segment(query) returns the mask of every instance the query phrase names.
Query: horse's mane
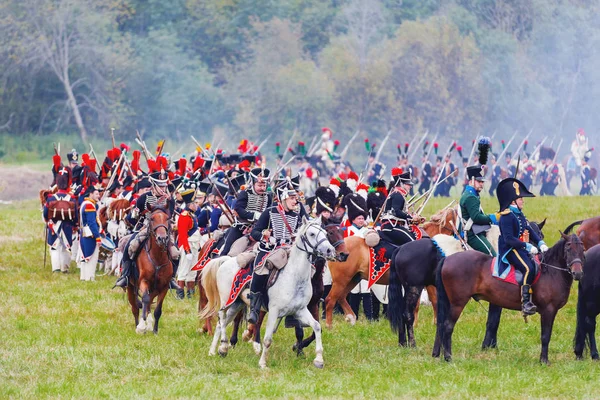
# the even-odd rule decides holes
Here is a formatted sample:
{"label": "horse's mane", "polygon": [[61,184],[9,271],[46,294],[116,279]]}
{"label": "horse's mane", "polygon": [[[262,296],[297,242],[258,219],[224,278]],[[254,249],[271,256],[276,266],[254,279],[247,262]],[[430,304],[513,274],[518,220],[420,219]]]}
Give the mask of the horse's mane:
{"label": "horse's mane", "polygon": [[566,234],[570,234],[573,228],[577,225],[579,225],[584,222],[584,220],[580,220],[572,223],[566,228],[565,227],[564,233]]}
{"label": "horse's mane", "polygon": [[438,211],[432,216],[431,215],[430,221],[425,222],[424,225],[427,226],[431,224],[435,224],[439,226],[440,228],[444,226],[448,217],[448,215],[452,212],[455,216],[457,213],[457,209],[456,211],[457,206],[453,206],[455,207],[448,207]]}

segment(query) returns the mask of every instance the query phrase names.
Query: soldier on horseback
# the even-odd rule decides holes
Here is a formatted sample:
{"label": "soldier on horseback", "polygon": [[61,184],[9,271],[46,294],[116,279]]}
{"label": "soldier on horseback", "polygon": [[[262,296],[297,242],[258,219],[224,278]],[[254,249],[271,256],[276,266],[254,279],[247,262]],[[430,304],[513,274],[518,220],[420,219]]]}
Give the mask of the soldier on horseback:
{"label": "soldier on horseback", "polygon": [[486,180],[483,175],[483,169],[487,161],[490,142],[488,138],[482,138],[478,144],[480,156],[479,159],[481,165],[470,166],[466,168],[468,181],[460,200],[459,207],[462,230],[467,233],[467,243],[473,249],[492,256],[496,256],[495,250],[486,238],[486,233],[490,228],[492,224],[498,224],[497,217],[495,214],[488,215],[484,213],[481,207],[481,201],[479,193],[483,190],[484,183]]}
{"label": "soldier on horseback", "polygon": [[[535,279],[534,264],[529,255],[538,255],[538,247],[542,252],[546,252],[548,248],[544,241],[539,238],[536,232],[530,228],[529,223],[522,211],[524,203],[523,197],[536,197],[525,186],[522,182],[514,178],[507,178],[500,182],[497,188],[497,196],[500,207],[500,218],[499,223],[501,235],[499,239],[498,250],[502,261],[512,265],[523,274],[523,283],[521,287],[522,297],[522,312],[524,316],[536,314],[537,308],[531,300],[531,285]],[[531,244],[530,242],[537,243],[537,247]]]}
{"label": "soldier on horseback", "polygon": [[[134,227],[134,233],[129,237],[123,253],[122,268],[123,269],[121,275],[114,286],[125,288],[128,284],[131,268],[142,246],[147,239],[149,234],[147,229],[148,221],[146,217],[151,209],[159,207],[164,209],[173,214],[175,205],[173,197],[169,195],[167,187],[168,179],[166,173],[161,171],[153,173],[147,178],[138,183],[138,188],[150,185],[151,189],[138,197],[132,210],[129,220]],[[170,289],[176,289],[178,297],[183,298],[183,291],[178,285],[175,279],[178,263],[177,261],[179,254],[177,249],[170,240],[169,245],[169,251],[173,264],[173,278],[170,283]]]}
{"label": "soldier on horseback", "polygon": [[400,168],[392,168],[392,188],[386,203],[381,220],[381,231],[380,236],[385,240],[395,245],[399,246],[408,242],[415,240],[415,237],[409,229],[409,224],[412,223],[413,217],[407,212],[405,196],[409,193],[410,188],[413,184],[410,171],[404,171]]}
{"label": "soldier on horseback", "polygon": [[267,189],[270,173],[269,169],[263,168],[255,168],[250,171],[250,176],[252,180],[252,185],[249,189],[240,191],[235,202],[234,210],[236,214],[234,224],[228,231],[224,246],[221,251],[221,255],[227,255],[229,252],[233,243],[248,232],[267,208],[271,206],[272,200],[272,194],[268,193]]}
{"label": "soldier on horseback", "polygon": [[248,322],[253,324],[257,322],[261,306],[266,293],[270,266],[267,258],[273,250],[292,244],[296,233],[302,222],[303,217],[309,218],[305,208],[298,203],[298,193],[288,178],[275,188],[278,204],[268,208],[261,214],[252,231],[251,235],[254,240],[259,242],[258,253],[255,260],[250,292],[251,309]]}

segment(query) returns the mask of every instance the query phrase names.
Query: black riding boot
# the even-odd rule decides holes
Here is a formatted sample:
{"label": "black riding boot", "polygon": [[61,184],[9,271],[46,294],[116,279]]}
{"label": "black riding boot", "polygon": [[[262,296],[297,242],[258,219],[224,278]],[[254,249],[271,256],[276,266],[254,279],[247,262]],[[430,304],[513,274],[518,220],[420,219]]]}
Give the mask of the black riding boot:
{"label": "black riding boot", "polygon": [[537,312],[537,308],[531,300],[531,293],[532,293],[530,285],[524,285],[521,287],[522,291],[522,312],[524,316],[533,315]]}
{"label": "black riding boot", "polygon": [[179,263],[179,259],[175,260],[172,260],[172,265],[173,273],[171,281],[169,283],[169,289],[172,289],[176,290],[176,294],[178,299],[184,299],[185,295],[184,289],[183,289],[177,284],[176,277]]}
{"label": "black riding boot", "polygon": [[134,262],[128,258],[124,257],[122,261],[122,271],[120,276],[113,287],[117,287],[126,288],[128,284],[131,266]]}
{"label": "black riding boot", "polygon": [[263,303],[263,299],[266,286],[268,279],[268,275],[260,275],[254,274],[252,279],[249,298],[250,298],[250,313],[248,319],[248,323],[256,324],[259,318],[261,307]]}

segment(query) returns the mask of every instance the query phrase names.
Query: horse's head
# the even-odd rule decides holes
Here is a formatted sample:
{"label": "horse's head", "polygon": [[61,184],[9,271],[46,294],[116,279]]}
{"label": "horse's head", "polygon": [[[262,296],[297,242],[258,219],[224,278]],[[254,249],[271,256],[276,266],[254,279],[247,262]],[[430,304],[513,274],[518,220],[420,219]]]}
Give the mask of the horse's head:
{"label": "horse's head", "polygon": [[530,224],[529,224],[532,229],[539,237],[539,238],[543,240],[544,239],[544,235],[542,231],[543,228],[546,222],[546,217],[542,222],[538,223],[533,221],[530,221]]}
{"label": "horse's head", "polygon": [[422,225],[422,229],[426,231],[429,236],[432,237],[438,234],[453,235],[454,233],[454,229],[452,225],[456,227],[458,214],[457,213],[456,207],[447,207],[434,214],[430,219],[430,221],[426,222]]}
{"label": "horse's head", "polygon": [[337,261],[343,262],[347,260],[349,253],[347,249],[345,244],[343,232],[340,226],[340,220],[335,218],[323,219],[322,217],[322,222],[326,232],[328,241],[333,246],[336,251],[337,257]]}
{"label": "horse's head", "polygon": [[296,242],[299,249],[314,257],[321,256],[331,260],[335,259],[336,252],[333,246],[329,243],[326,231],[321,226],[320,221],[309,221],[305,218],[303,218],[303,225],[300,229]]}
{"label": "horse's head", "polygon": [[166,249],[170,238],[170,227],[169,216],[168,212],[161,208],[155,208],[151,213],[149,219],[149,228],[151,236],[154,237],[157,243],[161,248]]}
{"label": "horse's head", "polygon": [[580,280],[583,276],[583,264],[585,260],[585,251],[583,243],[576,234],[567,235],[560,231],[562,237],[565,241],[564,246],[564,255],[567,265],[575,280]]}

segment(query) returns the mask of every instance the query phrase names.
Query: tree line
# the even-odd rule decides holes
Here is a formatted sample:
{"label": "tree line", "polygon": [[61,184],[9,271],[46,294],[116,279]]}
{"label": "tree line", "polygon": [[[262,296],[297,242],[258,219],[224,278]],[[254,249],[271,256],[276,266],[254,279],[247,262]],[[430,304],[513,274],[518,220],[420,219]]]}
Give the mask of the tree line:
{"label": "tree line", "polygon": [[598,121],[600,18],[600,3],[587,0],[171,0],[5,0],[0,7],[0,133],[47,135],[58,132],[77,133],[84,142],[96,137],[107,137],[110,126],[133,135],[137,129],[152,137],[168,137],[183,141],[191,135],[257,139],[272,134],[284,141],[295,129],[304,134],[316,134],[322,126],[329,126],[342,143],[359,130],[367,136],[381,139],[390,129],[401,142],[418,132],[437,132],[442,137],[470,141],[476,134],[498,132],[504,136],[534,128],[534,137],[569,135],[581,126],[593,134]]}

